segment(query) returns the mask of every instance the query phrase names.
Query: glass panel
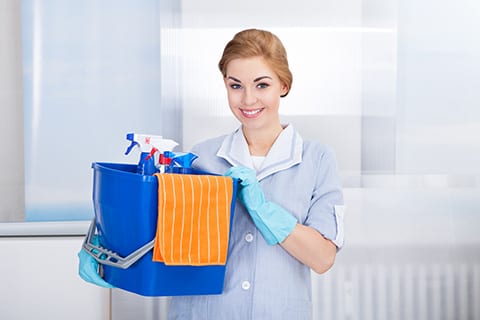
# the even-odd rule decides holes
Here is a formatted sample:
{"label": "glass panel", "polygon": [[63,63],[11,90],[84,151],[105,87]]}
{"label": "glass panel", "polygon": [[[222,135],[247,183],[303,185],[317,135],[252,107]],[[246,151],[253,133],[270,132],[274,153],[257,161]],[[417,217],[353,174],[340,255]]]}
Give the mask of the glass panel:
{"label": "glass panel", "polygon": [[90,164],[95,161],[136,163],[138,155],[123,156],[128,143],[125,139],[126,132],[162,134],[159,122],[164,116],[161,110],[160,26],[159,1],[143,1],[141,6],[135,1],[122,2],[112,1],[87,1],[75,2],[26,0],[22,2],[25,97],[25,157],[26,219],[30,221],[39,220],[62,220],[89,219],[94,215],[91,201],[92,175]]}

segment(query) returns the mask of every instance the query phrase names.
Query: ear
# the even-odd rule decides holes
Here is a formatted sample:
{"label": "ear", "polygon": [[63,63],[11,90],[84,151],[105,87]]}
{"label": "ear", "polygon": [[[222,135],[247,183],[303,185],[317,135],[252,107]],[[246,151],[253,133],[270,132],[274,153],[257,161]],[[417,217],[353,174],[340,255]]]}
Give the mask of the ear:
{"label": "ear", "polygon": [[289,90],[289,89],[288,85],[284,84],[283,83],[281,90],[281,92],[280,97],[284,97],[288,94]]}

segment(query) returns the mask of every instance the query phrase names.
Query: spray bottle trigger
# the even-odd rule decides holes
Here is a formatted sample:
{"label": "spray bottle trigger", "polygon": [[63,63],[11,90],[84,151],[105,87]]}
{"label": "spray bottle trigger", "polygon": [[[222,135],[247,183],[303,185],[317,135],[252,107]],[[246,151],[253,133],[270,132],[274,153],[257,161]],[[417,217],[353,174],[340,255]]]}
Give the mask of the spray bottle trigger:
{"label": "spray bottle trigger", "polygon": [[134,141],[132,141],[132,142],[128,148],[127,149],[125,153],[125,155],[128,155],[132,149],[136,146],[140,146],[138,142]]}
{"label": "spray bottle trigger", "polygon": [[153,146],[150,152],[146,158],[145,157],[145,161],[146,161],[152,158],[156,152],[160,151],[154,147]]}

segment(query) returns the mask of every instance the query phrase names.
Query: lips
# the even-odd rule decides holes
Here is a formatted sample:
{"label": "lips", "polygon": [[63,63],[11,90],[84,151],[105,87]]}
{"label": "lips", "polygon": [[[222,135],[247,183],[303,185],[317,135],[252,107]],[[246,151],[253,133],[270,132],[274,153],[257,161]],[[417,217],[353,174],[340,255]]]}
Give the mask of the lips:
{"label": "lips", "polygon": [[249,118],[254,118],[258,116],[264,109],[265,108],[260,108],[258,109],[248,109],[250,110],[244,109],[240,109],[244,117]]}

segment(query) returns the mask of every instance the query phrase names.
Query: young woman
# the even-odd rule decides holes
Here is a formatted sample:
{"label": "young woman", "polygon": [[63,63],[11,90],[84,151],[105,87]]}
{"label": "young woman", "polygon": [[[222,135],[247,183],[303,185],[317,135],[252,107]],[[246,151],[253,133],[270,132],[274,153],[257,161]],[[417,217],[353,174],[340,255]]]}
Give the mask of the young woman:
{"label": "young woman", "polygon": [[[279,116],[280,99],[289,93],[292,83],[286,52],[280,40],[273,34],[267,31],[251,29],[239,32],[226,46],[219,64],[227,92],[230,109],[241,125],[235,132],[197,144],[191,151],[199,157],[194,163],[197,168],[209,172],[224,173],[240,180],[239,195],[231,231],[223,294],[217,295],[171,297],[169,308],[169,319],[226,319],[230,320],[267,319],[277,320],[312,319],[312,303],[310,270],[323,274],[333,265],[337,250],[343,245],[343,197],[333,151],[318,142],[304,141],[291,125],[281,124]],[[80,261],[80,275],[87,281],[106,287],[112,287],[97,274],[98,264],[83,250],[79,253]]]}
{"label": "young woman", "polygon": [[241,180],[241,185],[233,223],[231,233],[224,291],[222,295],[177,297],[172,297],[169,309],[169,319],[312,319],[311,285],[310,270],[323,274],[333,265],[337,250],[343,245],[343,197],[334,155],[331,149],[317,142],[304,141],[291,125],[281,124],[279,116],[280,99],[289,93],[292,83],[286,52],[280,40],[273,34],[267,31],[251,29],[239,32],[226,46],[219,64],[227,92],[230,109],[241,125],[237,130],[230,134],[212,139],[195,146],[191,151],[200,157],[194,162],[197,168],[211,172],[224,173]]}

